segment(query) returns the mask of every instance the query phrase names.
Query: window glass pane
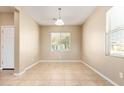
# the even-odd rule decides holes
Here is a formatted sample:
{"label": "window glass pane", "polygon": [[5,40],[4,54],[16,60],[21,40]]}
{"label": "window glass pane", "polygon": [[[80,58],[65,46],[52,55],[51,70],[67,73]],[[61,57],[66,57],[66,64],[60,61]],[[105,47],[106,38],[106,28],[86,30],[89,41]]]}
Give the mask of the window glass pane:
{"label": "window glass pane", "polygon": [[55,50],[59,50],[60,37],[60,33],[51,33],[51,47],[52,51]]}
{"label": "window glass pane", "polygon": [[61,33],[61,49],[62,51],[67,50],[69,50],[70,46],[70,40],[71,42],[70,38],[71,39],[70,37],[70,33]]}
{"label": "window glass pane", "polygon": [[54,51],[68,51],[70,48],[71,38],[71,34],[69,33],[65,33],[62,32],[58,33],[51,33],[51,50]]}
{"label": "window glass pane", "polygon": [[116,31],[110,34],[111,36],[110,35],[111,43],[111,54],[117,54],[124,55],[124,30],[119,30],[121,31]]}
{"label": "window glass pane", "polygon": [[110,13],[110,17],[111,23],[110,21],[111,27],[111,31],[113,31],[113,30],[118,28],[119,27],[123,27],[124,25],[124,7],[113,7],[110,12],[112,13]]}
{"label": "window glass pane", "polygon": [[106,25],[107,24],[106,38],[107,42],[106,40],[107,43],[106,46],[107,54],[110,54],[111,56],[124,57],[124,7],[114,7],[110,9],[107,13],[107,21]]}

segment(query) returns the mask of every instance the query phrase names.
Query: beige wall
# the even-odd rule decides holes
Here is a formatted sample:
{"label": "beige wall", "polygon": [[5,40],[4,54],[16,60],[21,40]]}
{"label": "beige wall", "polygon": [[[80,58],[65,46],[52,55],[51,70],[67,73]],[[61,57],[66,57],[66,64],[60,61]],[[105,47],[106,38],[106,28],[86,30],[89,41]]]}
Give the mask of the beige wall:
{"label": "beige wall", "polygon": [[[62,26],[63,27],[59,26],[61,27],[57,26],[59,27],[55,26],[42,26],[40,32],[40,45],[41,49],[40,51],[41,57],[40,55],[42,61],[43,60],[60,60],[58,59],[65,60],[80,60],[81,58],[81,28],[78,26],[79,27],[75,26],[64,26],[66,27]],[[66,52],[54,52],[50,50],[50,45],[51,47],[50,43],[51,45],[50,34],[52,32],[70,32],[71,34],[71,50]]]}
{"label": "beige wall", "polygon": [[82,59],[87,63],[93,67],[106,76],[118,84],[123,85],[124,85],[124,79],[120,79],[119,76],[119,72],[123,72],[124,74],[124,60],[123,58],[119,58],[107,56],[105,56],[105,39],[106,23],[106,11],[111,7],[97,7],[97,8],[93,13],[87,20],[84,24],[82,30],[82,44],[83,48],[82,46],[83,51],[82,52]]}
{"label": "beige wall", "polygon": [[20,14],[18,10],[16,8],[14,11],[14,24],[16,28],[15,29],[15,35],[14,39],[15,37],[14,48],[15,46],[14,51],[14,63],[15,69],[15,73],[19,73],[19,51],[20,47],[19,44],[20,46],[19,38],[20,40],[19,31],[19,14]]}
{"label": "beige wall", "polygon": [[[0,16],[0,26],[7,26],[14,25],[14,13],[2,13],[1,11]],[[0,68],[1,66],[1,52],[0,54]],[[0,34],[0,40],[1,38],[1,32]],[[1,48],[1,43],[0,44],[0,50]],[[1,42],[1,39],[0,41]]]}
{"label": "beige wall", "polygon": [[14,25],[14,13],[0,13],[0,26],[13,25]]}
{"label": "beige wall", "polygon": [[19,10],[19,71],[21,71],[25,69],[27,67],[31,65],[39,60],[39,39],[40,41],[39,36],[39,25],[29,16],[19,7],[16,8]]}

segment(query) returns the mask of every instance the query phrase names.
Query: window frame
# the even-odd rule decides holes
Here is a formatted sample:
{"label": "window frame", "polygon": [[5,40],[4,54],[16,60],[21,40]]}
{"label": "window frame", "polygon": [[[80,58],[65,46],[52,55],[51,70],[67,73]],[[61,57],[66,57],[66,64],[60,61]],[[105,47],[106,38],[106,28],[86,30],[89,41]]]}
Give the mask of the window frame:
{"label": "window frame", "polygon": [[[112,48],[112,44],[113,46],[111,39],[112,34],[116,32],[114,30],[120,31],[121,30],[117,28],[123,28],[124,31],[124,28],[119,26],[114,28],[114,29],[111,28],[112,24],[111,26],[111,17],[110,19],[111,14],[111,10],[113,7],[111,9],[107,11],[106,16],[106,26],[105,39],[105,55],[107,56],[111,56],[115,57],[124,58],[124,53],[122,54],[123,53],[119,53],[119,51],[116,53],[111,53],[112,51],[111,52]],[[123,51],[122,50],[122,52],[123,52]]]}
{"label": "window frame", "polygon": [[[50,33],[50,51],[55,52],[67,52],[71,50],[71,45],[72,47],[71,43],[72,45],[72,34],[69,32],[65,31],[53,32],[55,31],[51,32]],[[51,37],[52,33],[60,33],[60,40],[61,38],[61,33],[69,33],[70,35],[70,46],[68,50],[64,49],[66,50],[56,50],[52,49],[52,38]]]}

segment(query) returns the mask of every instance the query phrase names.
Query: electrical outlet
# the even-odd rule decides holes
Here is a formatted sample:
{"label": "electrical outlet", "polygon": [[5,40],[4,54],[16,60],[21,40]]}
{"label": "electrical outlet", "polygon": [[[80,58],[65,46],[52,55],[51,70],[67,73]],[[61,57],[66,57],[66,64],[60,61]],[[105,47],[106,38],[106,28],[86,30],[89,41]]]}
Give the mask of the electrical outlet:
{"label": "electrical outlet", "polygon": [[119,72],[119,76],[122,80],[123,78],[123,73],[121,72]]}

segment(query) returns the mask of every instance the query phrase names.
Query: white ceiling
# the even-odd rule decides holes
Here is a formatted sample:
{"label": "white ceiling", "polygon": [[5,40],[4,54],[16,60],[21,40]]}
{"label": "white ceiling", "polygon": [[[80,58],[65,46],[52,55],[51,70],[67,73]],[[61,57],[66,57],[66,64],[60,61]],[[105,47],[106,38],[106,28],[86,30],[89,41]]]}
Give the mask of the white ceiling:
{"label": "white ceiling", "polygon": [[14,7],[10,6],[0,6],[0,12],[14,12]]}
{"label": "white ceiling", "polygon": [[22,8],[31,16],[41,25],[55,25],[54,22],[55,24],[55,20],[52,19],[54,18],[58,18],[58,8],[62,8],[61,12],[62,20],[64,21],[65,25],[79,25],[83,24],[83,23],[85,20],[92,12],[95,8],[94,6],[23,6]]}

